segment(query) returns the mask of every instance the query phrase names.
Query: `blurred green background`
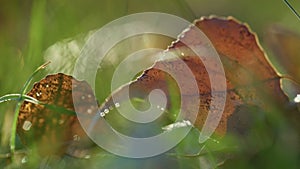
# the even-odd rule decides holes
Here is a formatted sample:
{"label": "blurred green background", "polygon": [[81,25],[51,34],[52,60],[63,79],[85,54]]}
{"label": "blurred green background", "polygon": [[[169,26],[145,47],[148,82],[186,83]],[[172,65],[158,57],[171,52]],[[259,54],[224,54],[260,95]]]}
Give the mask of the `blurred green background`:
{"label": "blurred green background", "polygon": [[[173,14],[191,21],[202,16],[216,15],[219,16],[232,16],[243,22],[247,23],[258,36],[261,41],[266,32],[267,28],[273,24],[280,24],[293,30],[300,33],[300,21],[292,12],[282,0],[264,0],[266,1],[254,0],[243,1],[237,0],[96,0],[89,0],[83,1],[75,0],[71,1],[63,0],[34,0],[8,1],[2,0],[0,3],[0,96],[10,93],[18,93],[21,89],[26,80],[35,69],[45,62],[43,56],[46,49],[50,46],[61,40],[74,37],[80,34],[85,34],[92,30],[97,29],[109,22],[125,15],[140,12],[163,12]],[[9,116],[4,115],[12,112],[15,102],[0,103],[0,125],[2,129],[9,128]],[[300,11],[300,3],[295,0],[289,0],[296,10]],[[6,151],[7,139],[2,139],[2,151]],[[40,77],[44,76],[48,72],[44,71]],[[0,136],[1,137],[5,131],[2,130]],[[260,42],[265,47],[263,41]],[[4,121],[6,126],[2,126]]]}
{"label": "blurred green background", "polygon": [[[33,70],[44,62],[43,57],[43,52],[51,45],[63,39],[73,37],[82,33],[86,33],[91,30],[99,28],[110,21],[131,13],[150,11],[165,12],[179,16],[191,21],[202,16],[216,15],[223,16],[233,16],[243,22],[248,23],[251,27],[261,38],[264,34],[265,28],[274,23],[279,23],[294,30],[299,31],[300,22],[287,6],[281,0],[275,1],[271,0],[261,1],[257,0],[253,1],[225,0],[163,0],[159,1],[153,0],[104,0],[96,1],[88,0],[83,2],[77,0],[73,1],[57,0],[48,1],[42,0],[34,1],[27,0],[23,1],[0,1],[0,47],[1,55],[0,59],[1,63],[0,72],[0,94],[15,92],[21,87],[25,80]],[[296,9],[300,9],[300,4],[290,0]]]}

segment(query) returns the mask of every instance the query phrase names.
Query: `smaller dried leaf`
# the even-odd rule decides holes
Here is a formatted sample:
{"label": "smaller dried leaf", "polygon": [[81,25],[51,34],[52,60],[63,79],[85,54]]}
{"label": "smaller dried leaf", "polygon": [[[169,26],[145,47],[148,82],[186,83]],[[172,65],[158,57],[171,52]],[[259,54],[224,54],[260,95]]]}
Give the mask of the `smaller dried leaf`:
{"label": "smaller dried leaf", "polygon": [[[39,105],[28,102],[25,101],[21,106],[18,119],[17,131],[22,142],[26,145],[31,146],[36,144],[39,152],[41,155],[60,154],[65,153],[69,149],[74,151],[78,148],[82,148],[89,147],[92,143],[81,126],[75,114],[72,115],[60,112],[64,109],[75,112],[73,104],[80,102],[82,106],[79,108],[78,112],[85,114],[89,114],[96,113],[98,107],[88,107],[90,102],[96,102],[95,97],[91,88],[86,81],[79,81],[70,76],[60,73],[59,74],[49,75],[37,83],[35,83],[32,89],[26,95],[33,97],[42,102],[49,105],[56,106],[57,110],[50,109],[43,105]],[[72,91],[74,96],[72,98]]]}

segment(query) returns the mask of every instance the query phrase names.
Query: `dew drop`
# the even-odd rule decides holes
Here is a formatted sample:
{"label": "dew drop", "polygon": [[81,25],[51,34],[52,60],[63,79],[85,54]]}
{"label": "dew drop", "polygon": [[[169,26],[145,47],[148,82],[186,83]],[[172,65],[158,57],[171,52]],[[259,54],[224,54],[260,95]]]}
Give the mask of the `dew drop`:
{"label": "dew drop", "polygon": [[113,106],[109,106],[109,110],[113,110]]}
{"label": "dew drop", "polygon": [[22,128],[26,131],[29,131],[32,125],[32,123],[31,122],[26,120],[23,124]]}
{"label": "dew drop", "polygon": [[181,52],[181,56],[184,56],[184,54],[185,53]]}
{"label": "dew drop", "polygon": [[160,107],[158,104],[157,106],[158,110]]}
{"label": "dew drop", "polygon": [[81,99],[84,100],[85,98],[85,96],[82,96]]}
{"label": "dew drop", "polygon": [[118,103],[115,103],[115,107],[117,108],[120,107],[120,103],[116,102]]}
{"label": "dew drop", "polygon": [[161,128],[165,131],[171,131],[175,129],[185,127],[190,126],[192,125],[190,121],[188,120],[182,120],[184,121],[179,121],[163,127]]}
{"label": "dew drop", "polygon": [[295,104],[296,103],[300,103],[300,94],[297,94],[295,98],[294,99]]}
{"label": "dew drop", "polygon": [[87,159],[91,158],[91,155],[85,155],[84,158]]}
{"label": "dew drop", "polygon": [[46,87],[47,88],[50,86],[47,84]]}
{"label": "dew drop", "polygon": [[110,113],[109,112],[109,109],[105,109],[104,112],[106,114]]}
{"label": "dew drop", "polygon": [[103,117],[105,116],[105,113],[104,112],[100,112],[100,116]]}
{"label": "dew drop", "polygon": [[89,114],[93,113],[92,112],[92,109],[88,109],[87,112]]}
{"label": "dew drop", "polygon": [[214,142],[219,144],[220,142],[219,141],[214,139],[213,142],[214,140]]}
{"label": "dew drop", "polygon": [[80,137],[78,135],[74,135],[73,138],[74,141],[80,141]]}
{"label": "dew drop", "polygon": [[37,92],[36,95],[38,98],[40,95],[40,93]]}
{"label": "dew drop", "polygon": [[27,156],[24,156],[21,161],[22,164],[27,163],[28,159]]}
{"label": "dew drop", "polygon": [[92,97],[89,93],[88,96],[88,98],[91,98]]}
{"label": "dew drop", "polygon": [[59,123],[60,125],[64,123],[64,120],[61,120],[60,118]]}
{"label": "dew drop", "polygon": [[163,107],[159,110],[164,111],[165,109]]}

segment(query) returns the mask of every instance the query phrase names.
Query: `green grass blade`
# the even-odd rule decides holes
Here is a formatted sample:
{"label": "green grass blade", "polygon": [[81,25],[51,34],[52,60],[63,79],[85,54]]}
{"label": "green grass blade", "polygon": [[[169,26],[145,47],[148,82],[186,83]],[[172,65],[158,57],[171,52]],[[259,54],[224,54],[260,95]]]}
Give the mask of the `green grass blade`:
{"label": "green grass blade", "polygon": [[25,83],[21,91],[21,94],[18,100],[18,102],[15,108],[13,120],[11,133],[10,146],[10,150],[12,154],[12,160],[14,160],[14,156],[13,155],[15,151],[15,150],[16,132],[18,116],[20,108],[23,102],[23,100],[22,99],[26,92],[29,86],[29,85],[33,78],[40,70],[45,68],[50,62],[46,62],[46,63],[42,65],[34,71],[27,81]]}
{"label": "green grass blade", "polygon": [[15,94],[8,94],[6,95],[5,95],[1,97],[0,98],[0,103],[6,102],[9,101],[27,101],[35,104],[39,104],[40,102],[36,99],[32,97],[27,95]]}
{"label": "green grass blade", "polygon": [[29,39],[28,56],[26,60],[26,63],[31,62],[36,60],[32,58],[37,58],[38,56],[42,54],[42,47],[43,41],[44,29],[45,23],[44,25],[45,20],[45,16],[46,0],[36,0],[34,1],[33,2],[31,12],[31,23],[29,31]]}

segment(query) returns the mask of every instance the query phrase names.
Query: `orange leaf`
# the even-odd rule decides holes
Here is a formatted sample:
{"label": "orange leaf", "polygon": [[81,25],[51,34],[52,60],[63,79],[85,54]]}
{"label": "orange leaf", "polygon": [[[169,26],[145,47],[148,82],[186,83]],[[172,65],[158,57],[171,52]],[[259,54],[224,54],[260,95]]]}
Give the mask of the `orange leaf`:
{"label": "orange leaf", "polygon": [[[140,77],[128,85],[113,93],[111,97],[99,108],[103,109],[108,107],[113,103],[112,96],[114,101],[123,102],[126,90],[129,89],[131,97],[137,97],[145,99],[153,89],[162,89],[168,98],[167,110],[172,109],[171,101],[169,96],[181,92],[182,96],[181,100],[183,103],[181,108],[183,111],[183,118],[192,120],[190,113],[193,109],[198,108],[198,115],[194,125],[199,128],[202,128],[210,109],[213,113],[222,108],[221,103],[215,107],[210,108],[212,98],[211,93],[211,85],[209,80],[209,76],[218,81],[220,74],[215,68],[216,60],[208,56],[203,57],[207,59],[205,66],[198,56],[187,46],[182,41],[188,42],[192,45],[205,48],[205,42],[195,37],[195,29],[200,28],[210,40],[219,54],[224,67],[227,81],[227,91],[225,108],[220,122],[216,130],[216,134],[225,135],[227,128],[227,118],[232,115],[238,105],[245,104],[252,104],[257,105],[264,109],[268,109],[270,107],[268,99],[283,102],[288,101],[280,87],[280,77],[275,71],[268,61],[265,54],[258,43],[256,35],[250,31],[247,25],[243,24],[232,18],[222,18],[213,17],[209,18],[205,18],[195,21],[195,25],[185,32],[178,41],[174,42],[167,52],[175,54],[182,59],[166,59],[155,63],[154,66],[145,71]],[[172,70],[180,80],[185,82],[183,85],[183,90],[179,92],[179,87],[172,83],[176,83],[171,75],[161,70]],[[195,95],[196,92],[191,89],[190,85],[195,77],[198,87],[199,95]],[[193,73],[192,75],[185,74],[183,70],[184,65],[187,65]],[[213,124],[213,121],[208,121],[208,125]],[[200,102],[196,101],[200,95]],[[208,71],[213,72],[208,76]],[[174,86],[170,89],[170,84]]]}
{"label": "orange leaf", "polygon": [[[66,151],[69,151],[72,155],[77,156],[73,151],[77,148],[86,148],[92,145],[92,143],[81,126],[75,114],[71,115],[60,112],[60,109],[54,110],[41,105],[31,103],[25,101],[22,105],[19,112],[17,130],[21,140],[26,145],[31,146],[36,144],[40,155],[62,154]],[[75,112],[73,102],[81,102],[83,106],[78,111],[84,114],[95,114],[98,107],[87,107],[87,103],[96,101],[92,90],[88,83],[83,81],[79,81],[70,76],[60,73],[59,74],[49,75],[37,83],[35,83],[33,88],[27,95],[32,97],[46,104],[51,105]],[[73,83],[73,89],[71,88]]]}

